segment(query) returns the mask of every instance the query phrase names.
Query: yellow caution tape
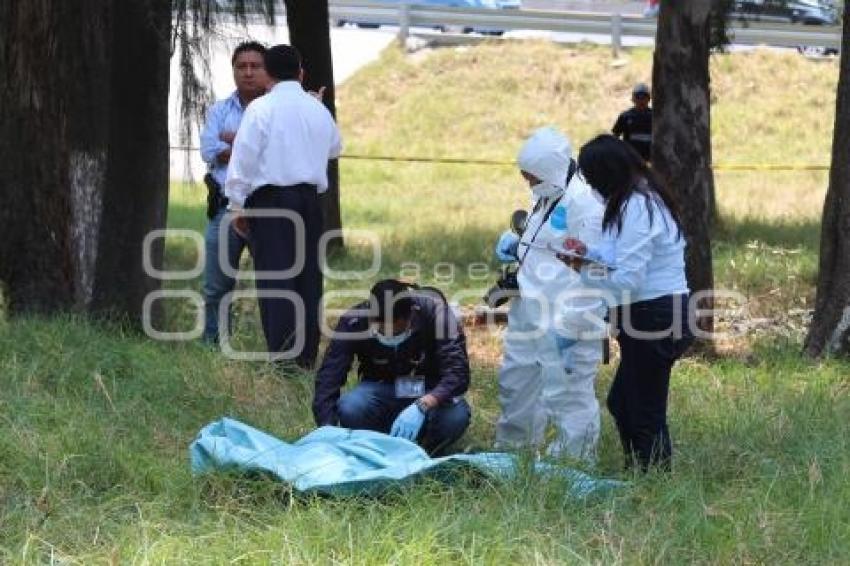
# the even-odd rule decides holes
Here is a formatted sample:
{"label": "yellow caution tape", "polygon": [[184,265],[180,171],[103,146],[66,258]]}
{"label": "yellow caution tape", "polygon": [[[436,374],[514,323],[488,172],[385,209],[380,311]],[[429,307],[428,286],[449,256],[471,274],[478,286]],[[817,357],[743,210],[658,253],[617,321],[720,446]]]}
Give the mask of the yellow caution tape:
{"label": "yellow caution tape", "polygon": [[[344,159],[368,160],[398,162],[425,163],[460,164],[512,166],[516,165],[516,161],[460,158],[434,157],[421,157],[374,155],[345,154],[340,157]],[[830,165],[808,164],[748,164],[718,163],[713,165],[713,169],[717,171],[826,171],[830,170]]]}
{"label": "yellow caution tape", "polygon": [[488,165],[509,166],[513,166],[517,163],[513,161],[481,159],[437,157],[423,157],[367,155],[351,154],[344,154],[340,157],[344,159],[366,160],[399,162],[424,163],[459,164]]}
{"label": "yellow caution tape", "polygon": [[830,165],[805,164],[746,164],[718,163],[713,165],[714,171],[830,171]]}
{"label": "yellow caution tape", "polygon": [[[341,159],[396,162],[467,165],[516,166],[516,161],[489,159],[435,157],[348,154],[342,154]],[[711,167],[716,171],[830,171],[830,165],[814,164],[752,164],[716,163]],[[170,149],[185,150],[197,150],[197,148],[181,147],[173,147]]]}

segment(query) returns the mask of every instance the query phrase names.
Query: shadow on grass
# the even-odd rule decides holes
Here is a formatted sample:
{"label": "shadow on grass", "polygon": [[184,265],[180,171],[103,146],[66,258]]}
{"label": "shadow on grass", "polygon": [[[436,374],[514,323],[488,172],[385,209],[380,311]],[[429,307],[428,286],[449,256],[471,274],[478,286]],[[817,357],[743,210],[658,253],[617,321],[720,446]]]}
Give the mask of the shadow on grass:
{"label": "shadow on grass", "polygon": [[775,220],[752,218],[737,219],[731,218],[723,218],[714,235],[715,243],[734,247],[744,245],[756,241],[769,246],[793,249],[802,249],[806,252],[818,253],[819,245],[821,224],[819,219],[809,219],[801,220],[795,219]]}

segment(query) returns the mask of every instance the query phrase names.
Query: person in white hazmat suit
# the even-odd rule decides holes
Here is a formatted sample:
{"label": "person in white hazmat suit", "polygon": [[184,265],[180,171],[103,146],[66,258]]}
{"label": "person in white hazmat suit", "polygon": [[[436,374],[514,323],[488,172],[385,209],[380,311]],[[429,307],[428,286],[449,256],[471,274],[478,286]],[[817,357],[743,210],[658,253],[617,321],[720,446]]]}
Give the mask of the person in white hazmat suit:
{"label": "person in white hazmat suit", "polygon": [[596,241],[600,238],[603,206],[593,195],[590,188],[576,172],[569,140],[553,127],[545,127],[534,132],[521,149],[517,163],[533,194],[533,205],[521,237],[511,232],[503,233],[496,247],[496,255],[504,262],[519,261],[518,275],[519,295],[512,299],[504,343],[504,357],[499,376],[499,394],[501,414],[496,427],[497,448],[541,447],[547,425],[552,422],[558,435],[546,450],[549,457],[569,456],[593,461],[600,429],[600,411],[594,388],[605,333],[604,308],[601,298],[582,285],[580,277],[545,247],[550,244],[560,250],[566,237],[577,237],[583,241]]}

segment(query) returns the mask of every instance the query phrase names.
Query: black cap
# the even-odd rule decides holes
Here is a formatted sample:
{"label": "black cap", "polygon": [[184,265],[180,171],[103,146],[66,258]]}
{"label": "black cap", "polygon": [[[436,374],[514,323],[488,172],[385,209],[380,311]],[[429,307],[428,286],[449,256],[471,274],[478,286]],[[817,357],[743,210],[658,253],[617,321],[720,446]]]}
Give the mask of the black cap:
{"label": "black cap", "polygon": [[651,96],[651,91],[649,86],[644,83],[639,83],[633,87],[632,96],[638,96],[642,95]]}

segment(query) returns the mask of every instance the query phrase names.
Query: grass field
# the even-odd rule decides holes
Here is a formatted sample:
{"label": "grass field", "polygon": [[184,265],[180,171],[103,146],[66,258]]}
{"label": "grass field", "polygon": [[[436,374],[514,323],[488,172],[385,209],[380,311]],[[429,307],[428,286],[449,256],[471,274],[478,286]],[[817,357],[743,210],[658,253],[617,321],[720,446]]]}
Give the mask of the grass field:
{"label": "grass field", "polygon": [[[630,488],[603,499],[577,503],[564,497],[562,484],[525,478],[503,485],[420,483],[403,494],[378,499],[293,497],[280,485],[229,478],[195,479],[189,474],[186,447],[203,424],[227,414],[291,440],[311,430],[311,376],[280,377],[266,365],[229,361],[195,343],[159,343],[118,328],[95,325],[71,318],[0,323],[0,559],[0,563],[392,563],[415,564],[474,563],[847,563],[850,559],[850,386],[847,363],[835,360],[814,364],[798,357],[802,324],[798,310],[811,307],[825,173],[717,173],[718,193],[724,220],[714,242],[717,285],[742,291],[749,299],[752,316],[766,321],[728,356],[713,360],[690,358],[678,365],[671,394],[671,426],[677,451],[673,474],[631,478]],[[571,134],[576,144],[609,127],[633,83],[648,76],[649,52],[634,51],[626,68],[609,67],[607,50],[525,43],[442,51],[410,59],[392,50],[339,90],[340,117],[349,152],[511,159],[523,137],[536,126],[552,121]],[[420,282],[439,284],[471,305],[495,272],[491,246],[513,208],[525,204],[527,194],[513,168],[342,161],[343,219],[346,228],[374,231],[382,238],[381,276],[412,275],[411,262],[421,265]],[[758,52],[716,57],[713,63],[715,160],[728,163],[827,162],[837,67],[796,57]],[[495,377],[500,355],[499,336],[471,330],[473,424],[459,448],[489,446],[498,412]],[[198,188],[174,186],[169,217],[171,227],[203,229],[202,194]],[[600,459],[593,474],[621,478],[619,445],[610,418],[604,413]],[[337,269],[364,269],[371,257],[362,235],[352,234],[347,251],[330,259]],[[195,261],[192,247],[176,239],[168,242],[168,266],[185,269]],[[258,343],[253,306],[240,303],[240,345]],[[186,329],[193,315],[185,305],[169,303],[167,330]],[[328,282],[328,290],[365,291],[371,280]],[[608,388],[612,367],[603,367],[598,384],[600,399]],[[468,271],[472,264],[485,265],[488,276]],[[179,284],[197,290],[198,280]]]}

